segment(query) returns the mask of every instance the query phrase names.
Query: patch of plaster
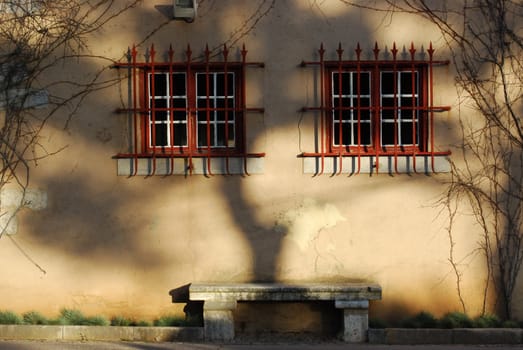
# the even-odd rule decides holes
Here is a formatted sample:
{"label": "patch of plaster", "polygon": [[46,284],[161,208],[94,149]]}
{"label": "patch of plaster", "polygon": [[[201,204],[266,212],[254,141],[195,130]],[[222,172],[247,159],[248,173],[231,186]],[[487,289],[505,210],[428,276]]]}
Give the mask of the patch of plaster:
{"label": "patch of plaster", "polygon": [[276,228],[279,230],[285,229],[286,234],[285,238],[289,239],[295,243],[301,251],[305,251],[311,243],[318,235],[321,230],[333,227],[342,221],[346,221],[346,218],[342,216],[338,209],[332,204],[321,204],[312,199],[306,199],[299,206],[286,212],[281,215],[276,224]]}
{"label": "patch of plaster", "polygon": [[47,193],[43,191],[35,189],[27,189],[23,191],[17,188],[3,188],[0,192],[0,232],[4,232],[8,234],[15,234],[18,229],[18,223],[16,218],[16,214],[19,209],[26,208],[33,210],[41,210],[47,207]]}

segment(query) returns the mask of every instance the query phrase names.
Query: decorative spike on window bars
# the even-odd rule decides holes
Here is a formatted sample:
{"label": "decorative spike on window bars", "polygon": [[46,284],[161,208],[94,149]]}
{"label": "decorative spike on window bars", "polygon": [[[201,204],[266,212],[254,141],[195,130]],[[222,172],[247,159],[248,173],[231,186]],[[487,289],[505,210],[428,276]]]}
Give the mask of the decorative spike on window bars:
{"label": "decorative spike on window bars", "polygon": [[435,60],[432,42],[426,52],[423,47],[417,52],[412,42],[408,51],[405,47],[400,51],[394,42],[391,50],[386,48],[382,51],[376,42],[373,49],[368,52],[369,59],[362,59],[364,52],[358,42],[351,59],[343,59],[344,51],[340,42],[334,60],[327,60],[324,45],[320,44],[317,61],[303,61],[301,67],[312,66],[319,68],[319,106],[303,107],[301,111],[314,111],[319,118],[316,152],[304,152],[300,156],[319,158],[319,170],[315,173],[320,176],[325,170],[325,157],[338,159],[336,175],[343,173],[343,157],[356,158],[353,174],[360,173],[362,157],[371,157],[375,171],[379,173],[379,156],[385,156],[393,159],[394,172],[398,173],[398,157],[412,157],[412,171],[417,172],[416,156],[430,157],[431,169],[435,173],[435,157],[450,155],[450,151],[436,151],[434,141],[434,113],[451,110],[449,106],[434,106],[433,87],[433,66],[448,65],[449,61]]}
{"label": "decorative spike on window bars", "polygon": [[[202,57],[194,57],[190,45],[185,49],[183,60],[175,61],[175,53],[171,44],[166,52],[164,62],[159,59],[160,54],[153,45],[145,49],[142,61],[134,44],[125,55],[127,62],[115,63],[114,68],[127,69],[128,74],[129,94],[128,108],[118,109],[117,112],[127,113],[132,121],[132,151],[128,153],[119,153],[114,158],[131,158],[134,164],[132,176],[137,175],[139,158],[151,159],[151,169],[148,175],[155,175],[157,171],[157,159],[170,159],[169,176],[173,174],[175,158],[185,159],[187,173],[192,174],[194,169],[193,158],[204,158],[206,163],[206,174],[212,175],[211,158],[225,158],[225,174],[231,174],[230,158],[234,157],[243,159],[243,174],[248,175],[247,158],[264,157],[264,153],[246,153],[246,117],[248,112],[264,112],[263,108],[251,108],[246,106],[246,67],[264,67],[264,63],[254,62],[247,62],[247,51],[244,44],[238,53],[237,60],[231,59],[231,51],[225,44],[221,49],[210,50],[206,44]],[[196,91],[197,77],[203,74],[205,83],[205,94]],[[172,82],[178,74],[186,79],[181,88]],[[184,101],[184,107],[174,106],[174,99]],[[205,129],[205,135],[201,135],[201,140],[197,141],[200,128]],[[181,89],[182,96],[175,95],[175,88]],[[217,86],[217,82],[222,76],[223,86]],[[223,59],[220,61],[211,61],[214,57]],[[199,105],[198,101],[205,101],[205,106]],[[157,76],[157,74],[165,74],[168,78]],[[223,91],[223,95],[218,96],[218,90]],[[160,82],[164,79],[164,87]]]}

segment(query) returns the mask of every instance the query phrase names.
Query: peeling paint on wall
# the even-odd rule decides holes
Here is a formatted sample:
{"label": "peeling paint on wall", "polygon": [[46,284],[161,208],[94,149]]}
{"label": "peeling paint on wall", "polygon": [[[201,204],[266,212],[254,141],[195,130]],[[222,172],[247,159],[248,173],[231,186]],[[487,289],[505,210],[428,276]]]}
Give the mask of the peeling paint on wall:
{"label": "peeling paint on wall", "polygon": [[305,199],[302,204],[295,208],[283,213],[277,223],[277,228],[281,230],[285,227],[286,234],[285,238],[292,240],[300,249],[301,251],[305,251],[317,236],[321,230],[336,226],[339,222],[346,221],[346,217],[342,216],[337,207],[330,203],[322,204],[317,202],[313,199]]}
{"label": "peeling paint on wall", "polygon": [[18,223],[16,217],[17,211],[22,208],[27,208],[33,210],[41,210],[47,207],[47,193],[43,191],[34,189],[26,189],[24,193],[21,189],[15,188],[3,188],[0,192],[0,232],[4,232],[8,234],[15,234],[18,229]]}

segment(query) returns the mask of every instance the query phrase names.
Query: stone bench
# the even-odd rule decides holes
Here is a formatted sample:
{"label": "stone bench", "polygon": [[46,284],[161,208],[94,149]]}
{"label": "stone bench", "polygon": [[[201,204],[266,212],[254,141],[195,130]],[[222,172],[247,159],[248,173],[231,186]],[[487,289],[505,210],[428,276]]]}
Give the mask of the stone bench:
{"label": "stone bench", "polygon": [[[269,301],[273,302],[282,301],[290,302],[299,301],[333,301],[336,308],[343,309],[343,341],[354,343],[363,342],[367,340],[369,300],[381,300],[381,287],[375,284],[359,283],[307,284],[252,283],[251,283],[196,283],[186,286],[189,302],[203,302],[203,315],[205,339],[213,341],[228,341],[234,338],[234,325],[233,312],[236,308],[237,302],[260,301]],[[173,302],[180,302],[180,290],[172,290]]]}

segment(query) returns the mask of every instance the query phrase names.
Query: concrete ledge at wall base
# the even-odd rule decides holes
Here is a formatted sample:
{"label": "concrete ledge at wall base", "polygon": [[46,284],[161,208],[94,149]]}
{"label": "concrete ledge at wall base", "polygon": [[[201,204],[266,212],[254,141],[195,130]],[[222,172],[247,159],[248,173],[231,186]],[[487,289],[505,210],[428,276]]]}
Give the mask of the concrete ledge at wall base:
{"label": "concrete ledge at wall base", "polygon": [[[0,340],[39,340],[58,341],[62,340],[71,341],[129,341],[152,342],[204,342],[204,336],[203,327],[129,327],[107,326],[51,326],[29,325],[0,325]],[[389,328],[385,329],[368,329],[368,342],[372,344],[405,345],[418,345],[425,344],[430,345],[460,344],[464,345],[471,344],[523,344],[523,329],[509,329],[505,328],[485,329],[416,329]]]}
{"label": "concrete ledge at wall base", "polygon": [[57,340],[80,341],[135,341],[152,342],[203,341],[203,327],[130,327],[108,326],[51,326],[29,325],[0,325],[0,340]]}
{"label": "concrete ledge at wall base", "polygon": [[460,345],[475,344],[523,344],[523,329],[497,328],[493,328],[471,329],[467,328],[459,329],[417,329],[389,328],[387,329],[369,329],[368,334],[368,341],[372,344],[403,345],[441,345],[450,344]]}

